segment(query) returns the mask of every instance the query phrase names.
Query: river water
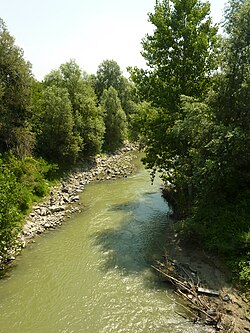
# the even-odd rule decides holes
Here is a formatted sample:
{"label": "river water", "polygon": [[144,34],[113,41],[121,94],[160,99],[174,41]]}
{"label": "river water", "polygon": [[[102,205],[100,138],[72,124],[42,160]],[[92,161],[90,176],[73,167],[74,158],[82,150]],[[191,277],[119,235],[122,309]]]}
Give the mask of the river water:
{"label": "river water", "polygon": [[81,194],[82,212],[70,218],[61,228],[36,238],[36,242],[28,246],[16,260],[14,266],[0,282],[0,333],[123,333],[166,333],[187,332],[198,333],[207,332],[204,328],[192,325],[176,313],[184,310],[174,302],[174,295],[150,268],[152,261],[161,256],[164,246],[168,220],[168,206],[159,192],[160,180],[151,185],[148,172],[140,166],[137,173],[127,178],[87,185],[85,191]]}

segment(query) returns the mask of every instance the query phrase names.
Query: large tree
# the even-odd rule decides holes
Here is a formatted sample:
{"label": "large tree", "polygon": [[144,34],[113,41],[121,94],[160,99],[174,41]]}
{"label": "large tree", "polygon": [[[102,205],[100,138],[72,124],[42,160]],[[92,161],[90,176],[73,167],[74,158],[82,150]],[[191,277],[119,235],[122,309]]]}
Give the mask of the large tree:
{"label": "large tree", "polygon": [[33,78],[31,72],[31,65],[24,60],[22,49],[15,45],[15,40],[9,33],[4,22],[0,18],[0,149],[5,151],[10,148],[16,148],[17,145],[21,146],[20,139],[20,134],[22,131],[22,137],[27,141],[30,136],[24,135],[29,132],[27,123],[31,115],[31,91]]}
{"label": "large tree", "polygon": [[[250,109],[249,105],[250,91],[250,0],[230,0],[226,15],[225,25],[226,33],[222,50],[223,54],[220,70],[214,77],[214,82],[205,104],[198,103],[186,98],[182,108],[186,115],[184,120],[178,124],[178,140],[184,134],[188,143],[188,155],[190,159],[187,164],[192,166],[192,173],[189,179],[193,186],[195,198],[191,215],[186,224],[209,248],[224,254],[230,258],[231,264],[236,263],[240,278],[248,291],[250,284],[249,247],[250,231],[249,227],[250,187]],[[183,167],[186,163],[180,163],[178,171],[184,176],[188,175]],[[178,162],[182,162],[179,158]]]}
{"label": "large tree", "polygon": [[112,60],[104,60],[98,67],[94,82],[95,90],[97,96],[98,102],[100,102],[103,94],[104,90],[108,90],[111,86],[117,91],[118,97],[120,100],[123,111],[126,113],[128,119],[129,121],[129,115],[135,111],[135,105],[137,101],[135,94],[134,84],[125,77],[123,75],[120,67],[116,61]]}
{"label": "large tree", "polygon": [[113,60],[104,60],[98,67],[96,75],[95,86],[96,95],[97,95],[99,102],[103,94],[104,90],[108,90],[111,86],[112,87],[118,92],[118,96],[120,94],[122,89],[123,89],[123,78],[121,69],[117,62]]}
{"label": "large tree", "polygon": [[[215,115],[217,124],[221,127],[217,134],[216,140],[211,141],[210,147],[213,147],[214,170],[213,174],[222,174],[223,191],[229,197],[234,198],[250,186],[250,174],[249,170],[250,156],[250,108],[249,104],[250,94],[250,23],[250,0],[230,0],[226,15],[225,28],[226,32],[226,36],[224,40],[223,57],[220,72],[217,76],[213,94],[211,94],[209,101]],[[218,182],[214,181],[213,185],[215,189]]]}
{"label": "large tree", "polygon": [[186,208],[191,206],[193,196],[192,181],[193,171],[192,158],[190,154],[192,131],[195,132],[193,118],[188,121],[189,114],[183,106],[182,100],[184,95],[200,100],[205,96],[210,86],[212,74],[217,65],[217,48],[219,44],[217,33],[217,27],[212,24],[210,13],[210,6],[208,2],[203,3],[199,0],[157,0],[154,13],[149,14],[149,20],[155,27],[153,35],[147,35],[142,42],[143,49],[142,53],[148,65],[148,69],[130,69],[132,78],[135,83],[141,98],[147,101],[152,105],[144,104],[139,109],[139,114],[134,117],[136,126],[140,131],[146,154],[144,161],[147,167],[153,170],[152,174],[159,170],[168,184],[170,183],[175,193],[175,201],[181,203],[179,206],[183,207],[183,214],[185,214]]}
{"label": "large tree", "polygon": [[250,99],[250,76],[249,72],[250,60],[250,6],[250,2],[246,0],[231,0],[227,9],[226,14],[225,28],[226,36],[224,40],[224,57],[221,66],[221,74],[219,77],[216,97],[214,105],[218,110],[217,113],[218,118],[226,124],[233,122],[247,130],[250,126],[249,97]]}
{"label": "large tree", "polygon": [[81,146],[82,141],[79,135],[73,131],[74,123],[71,103],[66,89],[54,86],[44,89],[37,104],[37,112],[38,112],[36,125],[37,135],[37,147],[40,154],[51,161],[70,164],[75,162],[78,156]]}
{"label": "large tree", "polygon": [[104,128],[104,123],[102,110],[96,106],[96,96],[90,80],[87,74],[81,70],[74,60],[70,60],[70,61],[60,66],[58,70],[55,70],[46,76],[44,82],[45,86],[52,86],[54,85],[63,88],[67,90],[72,107],[74,122],[74,131],[80,135],[83,143],[82,150],[83,155],[93,155],[100,152],[103,140]]}
{"label": "large tree", "polygon": [[131,76],[135,83],[141,97],[151,103],[154,109],[147,107],[148,117],[143,117],[141,128],[146,146],[146,154],[145,163],[150,169],[170,170],[175,169],[177,158],[185,157],[188,152],[188,143],[178,137],[178,132],[174,131],[174,126],[177,121],[181,122],[186,116],[181,107],[181,96],[186,95],[201,99],[208,89],[211,71],[216,68],[216,53],[218,44],[217,27],[212,25],[209,2],[203,3],[199,0],[163,0],[156,1],[155,12],[149,15],[149,20],[155,27],[153,35],[147,35],[142,42],[143,50],[142,54],[146,60],[149,68],[145,70],[136,68],[131,69]]}
{"label": "large tree", "polygon": [[184,95],[200,97],[204,94],[208,87],[209,79],[209,74],[216,68],[215,57],[215,50],[217,46],[217,27],[213,25],[210,15],[210,4],[207,2],[204,3],[199,0],[157,0],[154,13],[149,13],[149,20],[155,27],[153,35],[146,35],[142,42],[143,49],[142,54],[146,61],[148,69],[130,69],[132,77],[142,97],[156,106],[167,108],[171,111],[175,111],[178,106],[180,99],[180,95]]}
{"label": "large tree", "polygon": [[106,128],[104,136],[104,148],[111,151],[121,146],[123,142],[126,137],[126,115],[121,106],[120,100],[119,100],[117,92],[112,86],[108,90],[104,90],[103,95],[101,101],[101,106],[104,112],[105,116],[104,121],[105,119],[105,128]]}

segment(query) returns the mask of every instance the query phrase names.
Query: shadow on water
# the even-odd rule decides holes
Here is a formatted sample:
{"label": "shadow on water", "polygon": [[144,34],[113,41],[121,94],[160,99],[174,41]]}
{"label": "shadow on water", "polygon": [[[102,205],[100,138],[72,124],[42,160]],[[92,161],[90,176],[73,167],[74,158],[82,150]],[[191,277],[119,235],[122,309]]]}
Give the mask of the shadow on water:
{"label": "shadow on water", "polygon": [[121,212],[124,217],[117,227],[108,229],[98,232],[93,235],[94,242],[106,256],[101,268],[106,271],[116,269],[120,270],[123,274],[135,274],[149,269],[153,261],[161,256],[167,234],[168,219],[168,205],[158,192],[146,192],[136,201],[125,203],[127,204],[112,205],[109,209],[110,213],[117,212]]}

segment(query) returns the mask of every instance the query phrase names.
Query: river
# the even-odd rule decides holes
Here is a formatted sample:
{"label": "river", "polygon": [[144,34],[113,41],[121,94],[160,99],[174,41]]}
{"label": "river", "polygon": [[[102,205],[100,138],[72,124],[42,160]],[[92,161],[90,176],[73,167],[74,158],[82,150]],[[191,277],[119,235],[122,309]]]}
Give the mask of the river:
{"label": "river", "polygon": [[160,182],[158,178],[152,186],[147,172],[140,166],[135,174],[124,179],[89,184],[81,195],[82,212],[72,217],[59,229],[37,237],[35,243],[29,245],[15,261],[13,267],[0,282],[0,333],[123,333],[174,333],[178,332],[193,333],[208,332],[204,328],[193,325],[176,313],[184,310],[174,302],[174,295],[149,267],[152,261],[161,256],[164,246],[168,220],[168,206],[159,192]]}

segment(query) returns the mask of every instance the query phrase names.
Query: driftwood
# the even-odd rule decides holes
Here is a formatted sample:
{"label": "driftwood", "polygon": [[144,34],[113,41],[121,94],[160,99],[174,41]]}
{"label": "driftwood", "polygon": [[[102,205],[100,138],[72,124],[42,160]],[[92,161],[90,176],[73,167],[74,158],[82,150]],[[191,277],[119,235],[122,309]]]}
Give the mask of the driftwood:
{"label": "driftwood", "polygon": [[198,287],[197,291],[199,292],[197,293],[201,293],[206,294],[210,296],[220,296],[220,295],[219,291],[215,290],[208,289],[206,288]]}
{"label": "driftwood", "polygon": [[[198,273],[187,264],[185,265],[179,264],[165,256],[165,261],[163,262],[156,261],[152,267],[164,277],[169,282],[175,287],[176,293],[183,298],[188,306],[185,306],[177,303],[186,309],[189,308],[194,322],[197,322],[208,325],[212,325],[217,330],[224,330],[221,320],[222,316],[222,313],[219,306],[218,307],[219,302],[213,300],[216,298],[220,299],[220,295],[219,291],[207,288],[206,286],[202,286]],[[232,327],[234,324],[232,321]]]}

